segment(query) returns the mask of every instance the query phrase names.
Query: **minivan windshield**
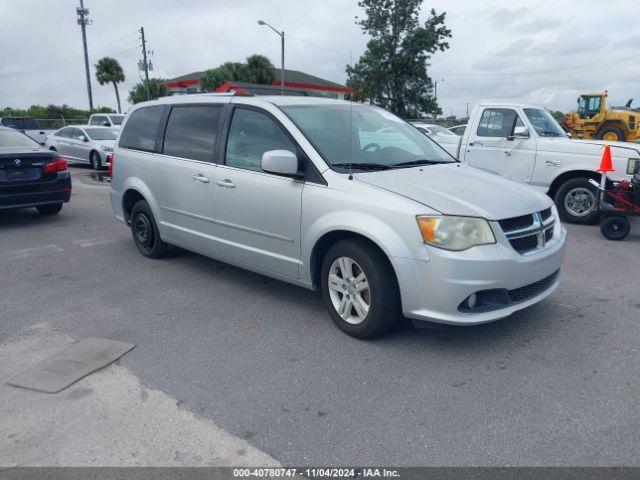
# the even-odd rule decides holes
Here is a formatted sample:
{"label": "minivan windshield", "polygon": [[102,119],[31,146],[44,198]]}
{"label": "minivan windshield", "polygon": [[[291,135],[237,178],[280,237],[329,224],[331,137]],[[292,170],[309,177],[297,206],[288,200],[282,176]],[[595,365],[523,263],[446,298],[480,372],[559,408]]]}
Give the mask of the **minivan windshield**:
{"label": "minivan windshield", "polygon": [[563,137],[567,135],[552,115],[546,110],[535,108],[525,108],[524,111],[539,136],[544,136]]}
{"label": "minivan windshield", "polygon": [[457,161],[433,141],[405,121],[379,107],[357,104],[342,104],[287,105],[279,107],[301,130],[332,168],[343,171],[354,170],[366,171],[381,170],[439,163],[451,163]]}

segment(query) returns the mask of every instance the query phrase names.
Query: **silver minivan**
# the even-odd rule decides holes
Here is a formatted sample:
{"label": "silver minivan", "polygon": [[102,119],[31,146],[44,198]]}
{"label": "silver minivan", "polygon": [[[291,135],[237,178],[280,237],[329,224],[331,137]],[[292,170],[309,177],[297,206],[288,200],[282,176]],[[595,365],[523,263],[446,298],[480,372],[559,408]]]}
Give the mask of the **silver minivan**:
{"label": "silver minivan", "polygon": [[310,97],[204,94],[166,98],[136,105],[129,111],[114,151],[110,197],[115,216],[130,226],[135,245],[145,257],[162,258],[171,244],[278,279],[320,291],[332,319],[345,333],[362,339],[382,333],[404,316],[419,322],[471,325],[498,320],[544,299],[558,287],[567,234],[550,199],[524,185],[460,164],[438,145],[407,122],[378,107],[336,100]]}

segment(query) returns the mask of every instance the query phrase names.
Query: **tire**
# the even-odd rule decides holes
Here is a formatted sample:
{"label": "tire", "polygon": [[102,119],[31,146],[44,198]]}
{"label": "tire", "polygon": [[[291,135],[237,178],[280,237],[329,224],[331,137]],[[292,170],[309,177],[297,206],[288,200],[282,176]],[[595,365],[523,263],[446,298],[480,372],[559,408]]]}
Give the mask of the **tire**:
{"label": "tire", "polygon": [[603,219],[600,226],[601,232],[605,238],[615,241],[620,241],[627,237],[630,232],[630,222],[626,217],[618,215],[610,215]]}
{"label": "tire", "polygon": [[598,131],[596,135],[597,139],[601,140],[605,139],[605,136],[611,137],[616,136],[616,138],[608,138],[605,140],[612,141],[625,141],[626,137],[624,132],[621,128],[614,126],[605,126]]}
{"label": "tire", "polygon": [[131,230],[134,243],[142,255],[149,258],[159,259],[165,256],[167,252],[168,244],[162,240],[155,220],[150,208],[146,201],[140,200],[134,204],[131,213]]}
{"label": "tire", "polygon": [[582,177],[571,179],[562,184],[555,195],[555,203],[562,220],[568,223],[579,224],[592,224],[596,222],[598,218],[597,199],[597,189],[589,183],[589,178]]}
{"label": "tire", "polygon": [[92,151],[90,155],[90,164],[93,169],[97,171],[101,170],[102,168],[101,160],[99,155],[97,151]]}
{"label": "tire", "polygon": [[[400,296],[395,274],[386,256],[365,241],[356,239],[341,240],[330,248],[323,259],[321,270],[321,290],[324,303],[332,319],[339,329],[351,336],[362,339],[377,336],[389,330],[401,316]],[[365,285],[356,280],[360,278],[363,273],[367,287],[360,292],[356,291]],[[342,316],[338,310],[343,305],[347,307]]]}
{"label": "tire", "polygon": [[61,210],[63,206],[62,202],[57,204],[44,205],[38,206],[36,207],[39,213],[49,215],[58,214]]}

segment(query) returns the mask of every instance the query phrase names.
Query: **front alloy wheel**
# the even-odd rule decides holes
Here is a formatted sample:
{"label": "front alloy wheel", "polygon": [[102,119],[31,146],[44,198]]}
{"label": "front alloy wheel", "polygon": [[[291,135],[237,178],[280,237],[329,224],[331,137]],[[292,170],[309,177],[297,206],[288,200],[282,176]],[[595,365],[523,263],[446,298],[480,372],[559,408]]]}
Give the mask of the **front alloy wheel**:
{"label": "front alloy wheel", "polygon": [[332,264],[330,268],[328,282],[329,293],[333,306],[340,317],[347,322],[354,325],[362,323],[366,318],[370,308],[371,302],[371,293],[366,275],[359,264],[349,257],[344,256],[336,259]]}
{"label": "front alloy wheel", "polygon": [[395,274],[388,258],[380,249],[363,239],[350,238],[339,241],[330,248],[323,257],[320,274],[320,286],[324,303],[334,323],[344,332],[356,338],[369,338],[383,333],[392,327],[401,314],[399,290]]}

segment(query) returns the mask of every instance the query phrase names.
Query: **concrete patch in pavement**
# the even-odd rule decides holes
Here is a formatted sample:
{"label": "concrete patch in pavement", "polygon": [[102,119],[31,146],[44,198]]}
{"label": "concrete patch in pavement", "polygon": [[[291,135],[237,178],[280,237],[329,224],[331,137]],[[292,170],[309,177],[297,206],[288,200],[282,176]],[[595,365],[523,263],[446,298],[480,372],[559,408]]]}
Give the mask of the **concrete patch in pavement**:
{"label": "concrete patch in pavement", "polygon": [[74,339],[44,323],[23,332],[16,340],[0,345],[0,392],[0,468],[20,466],[278,466],[275,459],[222,429],[210,421],[202,419],[177,405],[182,403],[158,390],[145,388],[134,374],[121,365],[113,364],[78,382],[61,394],[51,395],[31,390],[15,388],[4,384],[13,372],[24,370],[74,343]]}

